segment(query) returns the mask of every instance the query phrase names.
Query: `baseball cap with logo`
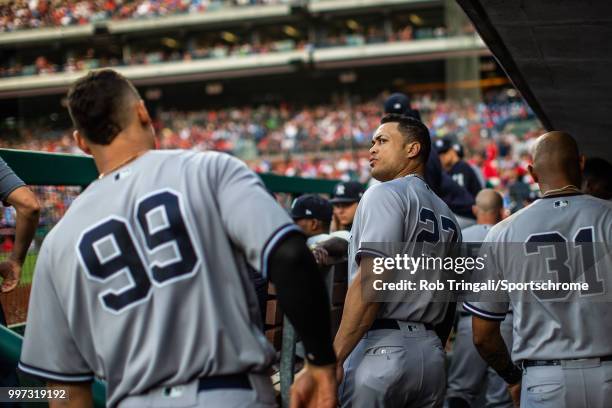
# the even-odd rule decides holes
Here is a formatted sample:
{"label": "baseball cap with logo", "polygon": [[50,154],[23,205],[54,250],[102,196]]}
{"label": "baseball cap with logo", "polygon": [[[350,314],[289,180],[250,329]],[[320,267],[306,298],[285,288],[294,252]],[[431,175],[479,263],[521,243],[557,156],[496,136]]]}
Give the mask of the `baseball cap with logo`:
{"label": "baseball cap with logo", "polygon": [[360,182],[350,181],[348,182],[343,182],[339,183],[335,186],[332,199],[329,201],[333,204],[344,203],[351,203],[360,201],[361,197],[362,197],[365,190],[364,186]]}
{"label": "baseball cap with logo", "polygon": [[451,149],[455,150],[461,158],[463,155],[463,149],[460,144],[455,142],[446,136],[445,138],[437,139],[434,144],[438,154],[442,154],[446,152]]}
{"label": "baseball cap with logo", "polygon": [[418,111],[411,108],[410,98],[406,95],[402,93],[394,93],[388,97],[384,103],[384,110],[385,114],[393,113],[405,115],[416,119],[421,120],[420,115]]}
{"label": "baseball cap with logo", "polygon": [[332,218],[333,210],[331,203],[327,200],[317,195],[309,194],[298,197],[294,200],[291,207],[290,215],[295,220],[308,218],[322,220],[320,221],[330,222]]}

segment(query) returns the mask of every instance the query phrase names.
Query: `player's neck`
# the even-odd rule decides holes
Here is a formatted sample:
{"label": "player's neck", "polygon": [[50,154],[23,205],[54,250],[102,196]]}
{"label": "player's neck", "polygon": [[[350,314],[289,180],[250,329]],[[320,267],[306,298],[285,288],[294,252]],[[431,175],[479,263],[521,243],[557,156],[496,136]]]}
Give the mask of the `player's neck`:
{"label": "player's neck", "polygon": [[424,178],[424,174],[425,174],[424,170],[425,168],[423,164],[419,162],[415,163],[411,163],[407,166],[394,177],[394,179],[398,179],[412,174],[420,176],[422,178]]}
{"label": "player's neck", "polygon": [[97,146],[91,149],[97,169],[101,175],[105,175],[118,169],[131,162],[153,148],[146,139],[136,139],[128,137],[118,137],[112,143],[106,146]]}
{"label": "player's neck", "polygon": [[546,182],[538,182],[540,190],[543,195],[551,195],[562,194],[566,192],[569,193],[573,192],[580,191],[580,182],[571,180],[566,178],[561,179],[558,179],[553,182],[544,183]]}
{"label": "player's neck", "polygon": [[484,215],[479,215],[476,220],[477,224],[482,225],[494,225],[499,221],[495,215],[486,214]]}

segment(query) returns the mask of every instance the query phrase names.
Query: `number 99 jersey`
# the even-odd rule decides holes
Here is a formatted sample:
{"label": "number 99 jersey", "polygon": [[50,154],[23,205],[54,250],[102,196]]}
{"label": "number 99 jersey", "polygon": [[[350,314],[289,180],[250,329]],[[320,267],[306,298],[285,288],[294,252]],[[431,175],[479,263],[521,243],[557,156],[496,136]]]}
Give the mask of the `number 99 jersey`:
{"label": "number 99 jersey", "polygon": [[547,289],[526,286],[502,295],[497,301],[464,302],[464,309],[484,319],[503,321],[510,304],[513,310],[514,331],[512,357],[515,362],[523,360],[557,360],[601,357],[612,354],[612,342],[608,339],[612,329],[611,276],[612,270],[612,203],[586,195],[574,194],[539,199],[526,208],[494,226],[487,235],[482,255],[488,256],[486,276],[492,279],[503,279],[513,283],[547,283]]}
{"label": "number 99 jersey", "polygon": [[19,367],[24,372],[49,380],[63,382],[91,381],[94,376],[107,379],[109,406],[114,406],[124,397],[141,393],[155,387],[185,383],[197,377],[263,371],[271,364],[275,353],[260,331],[257,301],[248,276],[248,265],[266,275],[267,256],[283,235],[297,228],[286,213],[266,191],[260,179],[241,162],[225,154],[176,151],[150,151],[129,164],[92,183],[74,202],[64,217],[47,236],[38,257],[30,300],[27,328]]}

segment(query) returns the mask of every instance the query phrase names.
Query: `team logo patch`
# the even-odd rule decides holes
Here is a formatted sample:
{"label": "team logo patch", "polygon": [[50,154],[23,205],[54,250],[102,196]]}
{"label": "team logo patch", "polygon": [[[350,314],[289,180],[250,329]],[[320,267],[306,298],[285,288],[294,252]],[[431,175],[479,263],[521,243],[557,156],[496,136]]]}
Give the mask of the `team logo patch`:
{"label": "team logo patch", "polygon": [[558,200],[554,202],[554,208],[561,208],[565,207],[569,205],[569,202],[566,200]]}

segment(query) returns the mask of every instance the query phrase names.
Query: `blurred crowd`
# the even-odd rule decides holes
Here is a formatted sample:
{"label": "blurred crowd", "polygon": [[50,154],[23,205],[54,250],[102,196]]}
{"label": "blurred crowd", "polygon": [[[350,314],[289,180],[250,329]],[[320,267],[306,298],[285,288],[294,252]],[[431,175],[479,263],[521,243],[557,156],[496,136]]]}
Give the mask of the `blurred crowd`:
{"label": "blurred crowd", "polygon": [[[224,151],[242,158],[256,171],[303,177],[369,181],[369,168],[367,152],[371,137],[382,115],[382,103],[387,95],[382,95],[366,101],[341,100],[334,103],[310,106],[295,106],[288,103],[277,105],[267,105],[187,112],[171,111],[158,111],[155,120],[159,147],[165,149],[181,148],[202,151],[211,150]],[[530,142],[543,131],[526,104],[511,89],[496,91],[485,95],[485,102],[476,103],[449,101],[432,94],[413,95],[413,106],[420,110],[424,122],[429,128],[434,141],[441,138],[453,138],[463,146],[466,161],[479,169],[486,184],[507,193],[511,185],[521,180],[531,191],[533,184],[526,172]],[[62,132],[39,129],[23,129],[20,138],[10,143],[10,147],[32,150],[72,153],[80,153],[72,141],[69,130]]]}
{"label": "blurred crowd", "polygon": [[51,0],[10,0],[0,2],[0,32],[14,31],[18,30],[45,27],[61,27],[88,24],[104,20],[119,20],[139,18],[149,18],[184,13],[203,12],[228,6],[242,6],[260,4],[268,4],[287,3],[287,0],[83,0],[79,1]]}
{"label": "blurred crowd", "polygon": [[206,59],[212,59],[290,51],[338,46],[357,46],[367,44],[446,37],[446,29],[442,27],[429,28],[425,27],[418,28],[402,27],[386,36],[380,27],[371,26],[360,32],[335,32],[324,35],[313,45],[300,38],[273,38],[253,40],[249,38],[232,38],[233,42],[224,41],[221,37],[212,36],[188,39],[181,45],[172,43],[174,48],[165,46],[161,43],[147,49],[139,48],[139,44],[131,44],[129,53],[125,52],[121,55],[115,55],[106,50],[87,49],[83,52],[68,52],[62,57],[54,57],[49,55],[33,57],[19,56],[8,58],[0,65],[0,77],[42,75],[60,72],[71,72],[110,67],[192,61]]}

